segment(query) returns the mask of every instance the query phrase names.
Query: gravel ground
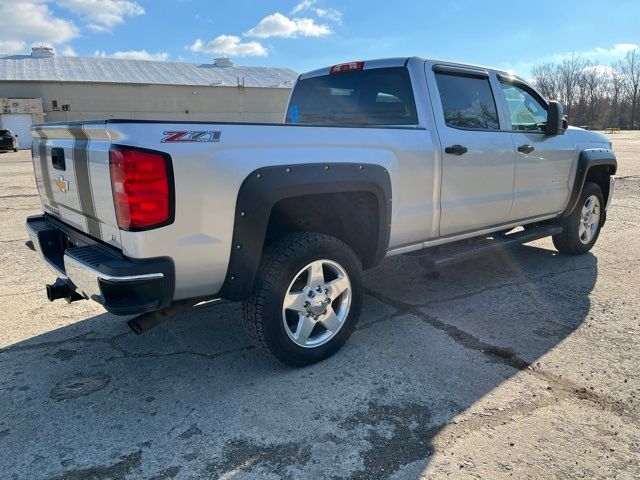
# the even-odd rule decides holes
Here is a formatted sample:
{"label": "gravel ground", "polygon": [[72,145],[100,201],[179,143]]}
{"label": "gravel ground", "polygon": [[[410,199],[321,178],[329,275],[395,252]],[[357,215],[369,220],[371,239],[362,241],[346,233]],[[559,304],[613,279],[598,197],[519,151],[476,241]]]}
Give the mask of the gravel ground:
{"label": "gravel ground", "polygon": [[590,254],[574,257],[557,255],[549,239],[449,268],[436,279],[426,275],[415,256],[393,257],[366,274],[367,295],[360,326],[344,349],[323,363],[297,371],[280,365],[251,348],[242,330],[238,304],[203,305],[139,337],[130,333],[125,321],[88,302],[46,302],[43,284],[55,278],[25,246],[24,217],[40,210],[28,152],[0,154],[0,273],[0,472],[7,479],[218,478],[232,479],[327,478],[377,479],[438,478],[640,478],[640,326],[638,318],[640,306],[640,162],[640,133],[612,135],[621,163],[615,199],[598,243]]}

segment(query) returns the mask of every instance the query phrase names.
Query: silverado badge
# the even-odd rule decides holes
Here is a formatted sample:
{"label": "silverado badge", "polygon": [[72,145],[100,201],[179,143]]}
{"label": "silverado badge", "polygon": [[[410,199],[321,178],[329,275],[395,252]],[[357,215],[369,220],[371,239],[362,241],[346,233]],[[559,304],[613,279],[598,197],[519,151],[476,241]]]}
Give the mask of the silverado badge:
{"label": "silverado badge", "polygon": [[55,178],[54,182],[60,191],[60,192],[65,193],[69,190],[69,182],[66,180],[64,178],[61,174],[59,177]]}

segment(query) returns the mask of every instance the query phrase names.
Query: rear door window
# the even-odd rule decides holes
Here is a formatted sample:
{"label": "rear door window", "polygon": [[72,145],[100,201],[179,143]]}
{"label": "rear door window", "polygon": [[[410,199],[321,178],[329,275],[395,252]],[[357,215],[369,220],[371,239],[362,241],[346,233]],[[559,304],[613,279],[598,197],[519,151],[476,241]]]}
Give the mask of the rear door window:
{"label": "rear door window", "polygon": [[468,129],[493,130],[499,130],[499,120],[495,101],[488,78],[452,74],[436,73],[435,76],[437,83],[443,110],[445,123],[452,127]]}
{"label": "rear door window", "polygon": [[414,125],[418,124],[415,102],[411,83],[407,69],[403,67],[392,67],[331,74],[300,80],[294,89],[287,112],[286,123],[318,124],[325,125]]}

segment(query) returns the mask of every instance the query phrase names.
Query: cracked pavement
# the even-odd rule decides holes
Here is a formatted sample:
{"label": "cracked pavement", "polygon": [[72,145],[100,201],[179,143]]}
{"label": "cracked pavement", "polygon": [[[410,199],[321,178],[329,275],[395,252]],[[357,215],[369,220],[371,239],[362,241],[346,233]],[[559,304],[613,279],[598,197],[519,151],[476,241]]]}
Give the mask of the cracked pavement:
{"label": "cracked pavement", "polygon": [[0,290],[0,470],[6,479],[222,478],[226,479],[335,478],[367,479],[454,478],[640,478],[640,437],[639,312],[640,258],[640,132],[612,136],[620,160],[620,177],[607,223],[593,252],[579,257],[558,256],[548,239],[448,268],[436,278],[423,270],[416,256],[392,257],[365,274],[366,298],[360,324],[348,344],[331,359],[298,371],[282,366],[251,347],[241,327],[239,304],[203,304],[138,337],[129,331],[125,321],[88,302],[47,302],[43,285],[55,278],[25,246],[24,217],[39,211],[29,152],[0,154],[0,257],[2,277]]}

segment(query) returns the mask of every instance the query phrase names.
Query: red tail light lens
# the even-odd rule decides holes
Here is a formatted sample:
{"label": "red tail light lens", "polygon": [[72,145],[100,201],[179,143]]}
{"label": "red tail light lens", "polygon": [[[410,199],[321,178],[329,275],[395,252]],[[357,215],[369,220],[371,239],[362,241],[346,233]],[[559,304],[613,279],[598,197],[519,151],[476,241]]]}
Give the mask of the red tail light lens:
{"label": "red tail light lens", "polygon": [[173,219],[173,197],[172,172],[170,156],[164,153],[123,146],[113,146],[110,151],[110,168],[112,185],[117,221],[120,228],[126,230],[141,230],[153,228],[169,224]]}
{"label": "red tail light lens", "polygon": [[351,62],[332,66],[330,70],[330,74],[342,73],[345,72],[363,70],[364,66],[364,61],[358,61],[354,62]]}

